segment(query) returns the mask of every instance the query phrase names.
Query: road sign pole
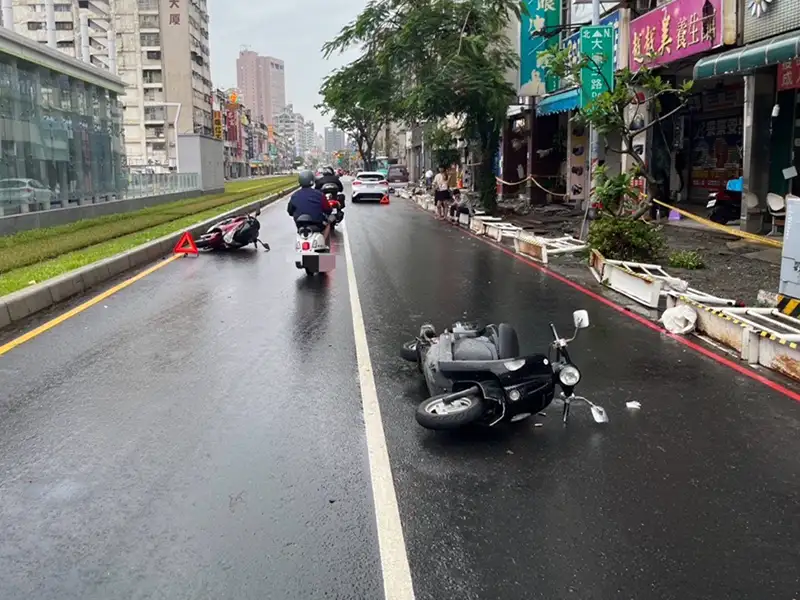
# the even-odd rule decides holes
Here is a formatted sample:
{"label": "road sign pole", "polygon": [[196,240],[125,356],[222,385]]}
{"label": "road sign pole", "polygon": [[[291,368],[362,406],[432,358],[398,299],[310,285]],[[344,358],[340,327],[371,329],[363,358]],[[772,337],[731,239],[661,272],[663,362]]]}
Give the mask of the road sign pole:
{"label": "road sign pole", "polygon": [[[592,203],[595,190],[596,180],[594,172],[599,160],[600,152],[600,142],[599,135],[595,127],[590,127],[590,159],[589,163],[590,167],[590,180],[589,193],[584,200],[584,217],[580,233],[580,239],[585,239],[588,234],[588,214]],[[600,26],[600,0],[592,0],[592,26]]]}

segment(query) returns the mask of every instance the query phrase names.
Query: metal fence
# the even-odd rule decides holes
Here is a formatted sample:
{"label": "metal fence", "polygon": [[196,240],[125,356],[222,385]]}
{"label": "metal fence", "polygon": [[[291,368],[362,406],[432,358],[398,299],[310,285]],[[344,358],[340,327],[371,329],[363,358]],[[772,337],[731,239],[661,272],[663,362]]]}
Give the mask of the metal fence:
{"label": "metal fence", "polygon": [[149,174],[129,173],[120,189],[94,194],[77,194],[68,190],[62,190],[58,184],[52,189],[32,178],[16,178],[0,179],[0,216],[4,216],[93,204],[146,197],[152,197],[196,191],[200,192],[200,176],[196,173],[153,173]]}

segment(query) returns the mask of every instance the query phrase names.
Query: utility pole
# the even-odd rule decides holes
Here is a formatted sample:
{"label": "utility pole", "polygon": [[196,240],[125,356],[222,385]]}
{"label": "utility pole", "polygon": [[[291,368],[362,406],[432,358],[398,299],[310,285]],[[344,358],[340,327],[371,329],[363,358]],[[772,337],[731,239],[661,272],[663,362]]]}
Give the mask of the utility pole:
{"label": "utility pole", "polygon": [[[591,205],[595,182],[595,176],[594,172],[599,160],[600,154],[600,142],[599,135],[595,127],[591,127],[590,132],[590,182],[589,193],[586,198],[587,208]],[[601,5],[600,0],[592,0],[592,26],[600,26],[600,11]]]}
{"label": "utility pole", "polygon": [[[579,234],[579,239],[585,240],[588,234],[590,213],[592,204],[596,181],[595,174],[595,169],[598,165],[600,154],[600,142],[599,135],[595,127],[590,127],[590,168],[589,175],[590,181],[589,192],[585,197],[583,206],[584,214]],[[600,26],[600,0],[592,0],[592,26]]]}

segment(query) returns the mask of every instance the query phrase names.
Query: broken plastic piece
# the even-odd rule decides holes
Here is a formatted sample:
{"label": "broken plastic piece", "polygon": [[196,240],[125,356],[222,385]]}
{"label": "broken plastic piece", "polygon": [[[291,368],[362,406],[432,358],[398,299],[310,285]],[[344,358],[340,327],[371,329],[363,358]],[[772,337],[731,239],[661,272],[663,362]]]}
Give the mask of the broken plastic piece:
{"label": "broken plastic piece", "polygon": [[665,311],[660,320],[663,324],[666,330],[674,334],[685,334],[689,333],[695,329],[697,318],[697,312],[692,308],[685,305],[678,305]]}
{"label": "broken plastic piece", "polygon": [[630,409],[641,409],[641,403],[637,401],[630,401],[626,403],[626,407]]}

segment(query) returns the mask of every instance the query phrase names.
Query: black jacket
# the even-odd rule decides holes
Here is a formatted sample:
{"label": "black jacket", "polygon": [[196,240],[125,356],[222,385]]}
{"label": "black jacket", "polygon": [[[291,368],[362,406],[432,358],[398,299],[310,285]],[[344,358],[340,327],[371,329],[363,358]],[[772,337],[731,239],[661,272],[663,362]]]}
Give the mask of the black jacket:
{"label": "black jacket", "polygon": [[317,190],[321,190],[326,183],[331,184],[331,183],[336,185],[340,194],[345,190],[339,177],[335,175],[324,175],[316,180],[315,187]]}

